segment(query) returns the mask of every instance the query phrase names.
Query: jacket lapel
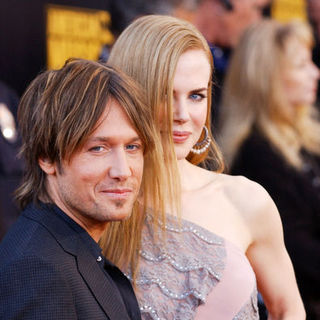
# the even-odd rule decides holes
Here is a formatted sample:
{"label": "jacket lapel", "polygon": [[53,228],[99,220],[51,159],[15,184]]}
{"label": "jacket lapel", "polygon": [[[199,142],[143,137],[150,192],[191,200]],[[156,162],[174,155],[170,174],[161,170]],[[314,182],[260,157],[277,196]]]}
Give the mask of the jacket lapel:
{"label": "jacket lapel", "polygon": [[119,291],[115,289],[111,279],[109,279],[98,264],[98,262],[94,260],[90,254],[89,255],[83,250],[78,252],[77,258],[79,271],[90,289],[99,303],[106,313],[111,319],[115,319],[124,320],[129,319],[126,309]]}

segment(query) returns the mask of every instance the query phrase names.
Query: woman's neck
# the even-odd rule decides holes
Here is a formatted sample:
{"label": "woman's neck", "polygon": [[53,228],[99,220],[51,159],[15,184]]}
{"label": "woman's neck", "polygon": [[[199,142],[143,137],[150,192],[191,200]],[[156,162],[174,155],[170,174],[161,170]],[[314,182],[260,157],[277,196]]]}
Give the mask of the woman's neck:
{"label": "woman's neck", "polygon": [[212,178],[210,174],[205,170],[191,163],[187,160],[185,159],[181,159],[183,160],[178,160],[178,165],[181,182],[181,189],[182,193],[199,189],[203,187],[203,185],[207,184],[210,179]]}

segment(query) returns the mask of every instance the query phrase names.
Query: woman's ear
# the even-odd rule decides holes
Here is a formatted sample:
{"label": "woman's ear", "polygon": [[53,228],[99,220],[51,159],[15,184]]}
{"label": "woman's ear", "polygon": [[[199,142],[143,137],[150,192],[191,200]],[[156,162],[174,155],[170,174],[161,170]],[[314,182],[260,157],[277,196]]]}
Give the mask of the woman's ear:
{"label": "woman's ear", "polygon": [[39,158],[38,161],[40,167],[46,174],[50,175],[54,175],[56,172],[56,167],[55,163],[54,163],[50,160],[46,158]]}

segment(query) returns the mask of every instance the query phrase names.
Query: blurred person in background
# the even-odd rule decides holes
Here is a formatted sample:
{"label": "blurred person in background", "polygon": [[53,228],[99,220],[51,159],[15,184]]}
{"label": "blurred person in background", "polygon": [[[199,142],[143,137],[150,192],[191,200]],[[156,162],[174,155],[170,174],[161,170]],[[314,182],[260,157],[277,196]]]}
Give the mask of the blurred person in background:
{"label": "blurred person in background", "polygon": [[[315,41],[315,45],[313,49],[313,60],[318,67],[319,69],[320,65],[320,1],[318,0],[307,0],[306,3],[307,3],[308,17],[313,30]],[[316,105],[319,110],[320,106],[320,90],[319,81],[318,83],[317,100]]]}
{"label": "blurred person in background", "polygon": [[[132,21],[141,16],[151,14],[172,14],[175,7],[175,2],[182,2],[186,0],[172,0],[115,0],[110,2],[110,6],[109,11],[111,15],[111,31],[116,39],[119,35]],[[100,54],[99,60],[106,62],[108,59],[112,45],[104,45]]]}
{"label": "blurred person in background", "polygon": [[292,22],[285,24],[267,20],[252,27],[245,33],[234,52],[228,71],[223,93],[219,142],[229,167],[231,174],[245,176],[261,184],[268,191],[278,207],[284,227],[285,243],[294,266],[298,283],[307,313],[307,319],[320,319],[320,192],[320,129],[319,114],[313,106],[316,96],[317,82],[319,78],[319,71],[312,61],[311,54],[313,43],[312,31],[309,26],[301,22]]}
{"label": "blurred person in background", "polygon": [[194,13],[193,21],[197,27],[205,37],[208,42],[223,47],[234,47],[238,42],[242,33],[248,26],[262,18],[264,9],[270,2],[270,0],[198,0],[198,5],[196,10]]}
{"label": "blurred person in background", "polygon": [[16,118],[19,99],[15,91],[2,82],[0,82],[0,162],[0,242],[3,237],[9,228],[17,218],[19,214],[19,210],[13,199],[14,198],[13,193],[20,182],[23,170],[23,164],[22,160],[18,158],[18,155],[20,144],[17,126]]}
{"label": "blurred person in background", "polygon": [[319,39],[320,35],[320,2],[317,0],[307,0],[306,2],[307,4],[308,14],[311,24],[313,24],[314,25],[315,33]]}

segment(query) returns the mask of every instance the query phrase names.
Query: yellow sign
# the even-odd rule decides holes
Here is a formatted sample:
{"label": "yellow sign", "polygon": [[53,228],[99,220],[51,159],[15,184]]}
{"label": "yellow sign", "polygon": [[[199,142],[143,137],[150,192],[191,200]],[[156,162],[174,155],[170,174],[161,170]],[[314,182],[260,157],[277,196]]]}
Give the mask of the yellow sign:
{"label": "yellow sign", "polygon": [[52,5],[47,5],[47,12],[46,34],[47,38],[47,65],[48,69],[56,69],[62,67],[67,59],[72,57],[79,58],[83,58],[91,60],[97,60],[104,44],[111,44],[114,40],[113,36],[108,28],[111,20],[110,15],[107,11],[87,9]]}
{"label": "yellow sign", "polygon": [[307,21],[307,16],[306,5],[305,0],[273,0],[271,8],[271,17],[281,22],[287,22],[293,19],[297,19],[305,21]]}

